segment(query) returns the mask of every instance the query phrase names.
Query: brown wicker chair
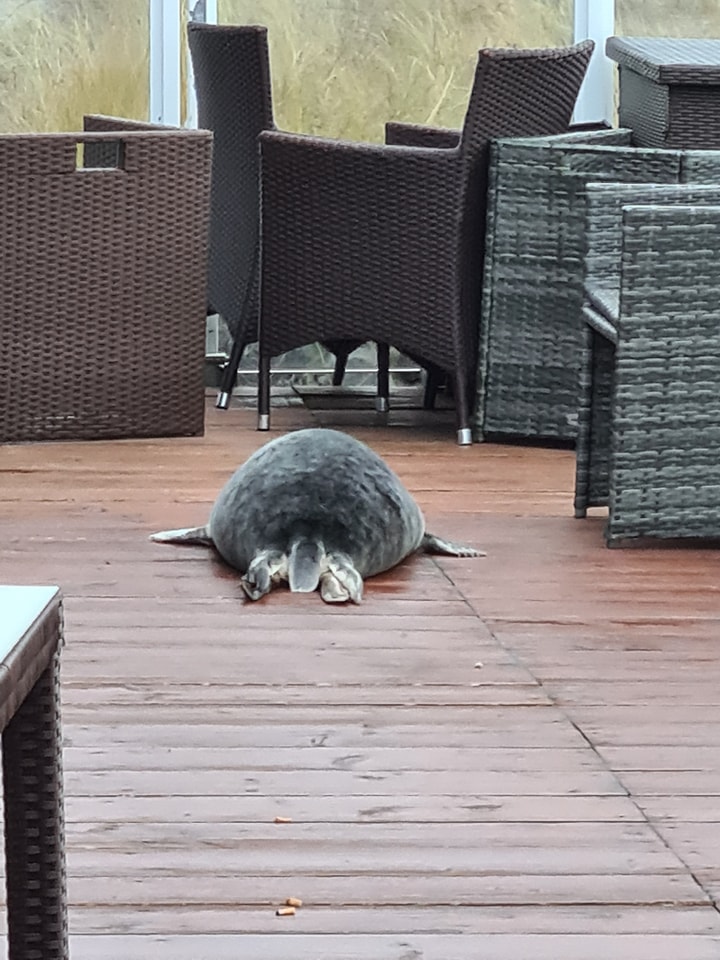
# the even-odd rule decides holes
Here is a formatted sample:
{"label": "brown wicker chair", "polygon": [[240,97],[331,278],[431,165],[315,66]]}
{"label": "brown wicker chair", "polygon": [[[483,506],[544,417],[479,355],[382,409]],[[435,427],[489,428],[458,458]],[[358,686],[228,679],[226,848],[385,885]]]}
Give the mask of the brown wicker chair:
{"label": "brown wicker chair", "polygon": [[[12,134],[0,136],[0,261],[3,267],[0,288],[0,441],[69,440],[202,434],[204,423],[204,324],[212,137],[205,131],[131,129],[118,132],[34,134]],[[84,160],[78,168],[78,146],[84,147]]]}
{"label": "brown wicker chair", "polygon": [[[214,133],[208,295],[208,313],[219,313],[227,324],[233,339],[231,355],[224,369],[217,404],[222,410],[228,407],[244,348],[257,339],[259,231],[259,159],[257,138],[261,131],[274,129],[267,30],[264,26],[220,25],[192,22],[187,27],[198,105],[198,125]],[[348,355],[363,342],[354,341],[324,344],[336,357],[333,383],[342,383]]]}
{"label": "brown wicker chair", "polygon": [[456,146],[430,147],[360,144],[267,131],[261,134],[262,234],[260,342],[259,429],[269,429],[271,357],[314,340],[354,338],[392,344],[427,367],[449,373],[454,385],[459,443],[470,443],[469,404],[476,363],[482,268],[488,146],[493,136],[554,134],[566,130],[594,46],[590,40],[570,48],[544,50],[481,50],[465,123]]}

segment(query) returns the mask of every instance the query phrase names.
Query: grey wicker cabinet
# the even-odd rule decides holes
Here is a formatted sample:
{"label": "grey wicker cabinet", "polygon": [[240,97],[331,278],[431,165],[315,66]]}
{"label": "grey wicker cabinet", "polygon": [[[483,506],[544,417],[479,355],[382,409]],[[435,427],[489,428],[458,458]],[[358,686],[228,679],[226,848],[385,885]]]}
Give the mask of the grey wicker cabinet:
{"label": "grey wicker cabinet", "polygon": [[633,129],[637,145],[658,147],[720,149],[720,38],[701,39],[657,37],[609,37],[606,44],[607,56],[619,63],[619,123]]}

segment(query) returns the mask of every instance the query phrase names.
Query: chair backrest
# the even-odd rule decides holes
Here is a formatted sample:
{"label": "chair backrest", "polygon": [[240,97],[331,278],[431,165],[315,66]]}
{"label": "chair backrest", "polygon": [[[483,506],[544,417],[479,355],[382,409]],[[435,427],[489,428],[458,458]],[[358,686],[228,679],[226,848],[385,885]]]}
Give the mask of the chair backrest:
{"label": "chair backrest", "polygon": [[585,280],[588,287],[598,286],[616,290],[620,288],[623,235],[623,208],[628,205],[675,205],[720,204],[720,185],[704,184],[612,183],[587,183]]}
{"label": "chair backrest", "polygon": [[461,151],[469,156],[483,150],[491,139],[502,137],[551,135],[567,132],[575,104],[594,48],[594,41],[587,40],[570,47],[538,49],[490,48],[479,51],[474,81],[460,141]]}
{"label": "chair backrest", "polygon": [[196,89],[199,126],[214,133],[208,292],[209,308],[223,316],[233,334],[250,341],[255,338],[256,309],[252,303],[256,296],[259,217],[259,153],[257,139],[260,131],[274,128],[267,35],[267,28],[260,26],[216,25],[190,22],[187,29]]}

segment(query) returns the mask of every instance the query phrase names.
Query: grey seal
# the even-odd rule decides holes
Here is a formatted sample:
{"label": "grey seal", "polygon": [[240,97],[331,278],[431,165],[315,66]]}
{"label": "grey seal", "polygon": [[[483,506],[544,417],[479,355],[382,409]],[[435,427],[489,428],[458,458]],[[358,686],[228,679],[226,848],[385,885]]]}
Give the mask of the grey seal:
{"label": "grey seal", "polygon": [[156,532],[150,539],[161,542],[202,544],[214,547],[224,560],[243,574],[241,584],[247,596],[255,601],[269,592],[274,584],[287,580],[292,592],[312,592],[319,587],[325,602],[362,601],[363,579],[389,569],[417,550],[464,557],[483,556],[483,552],[427,533],[421,509],[390,467],[369,446],[340,431],[315,427],[286,434],[265,444],[234,472],[216,498],[206,527]]}

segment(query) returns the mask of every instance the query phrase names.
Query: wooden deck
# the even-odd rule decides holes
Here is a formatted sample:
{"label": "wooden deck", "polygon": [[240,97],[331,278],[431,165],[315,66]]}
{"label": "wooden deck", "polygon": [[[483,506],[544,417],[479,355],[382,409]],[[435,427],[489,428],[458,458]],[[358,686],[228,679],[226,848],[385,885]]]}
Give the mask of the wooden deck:
{"label": "wooden deck", "polygon": [[[208,412],[208,433],[201,439],[19,446],[0,448],[0,583],[59,583],[66,597],[64,708],[72,960],[608,960],[718,960],[720,953],[720,554],[714,549],[606,549],[600,517],[578,522],[570,515],[574,457],[570,451],[491,445],[456,448],[447,420],[421,427],[400,411],[389,428],[368,426],[369,414],[330,415],[291,406],[275,415],[276,429],[334,422],[369,441],[399,473],[423,506],[432,530],[485,547],[487,559],[416,558],[368,584],[362,607],[326,607],[317,595],[295,596],[280,590],[256,605],[243,603],[237,577],[201,549],[150,544],[152,530],[201,523],[224,478],[267,437],[253,431],[251,411]],[[288,896],[305,902],[294,917],[275,916]]]}

